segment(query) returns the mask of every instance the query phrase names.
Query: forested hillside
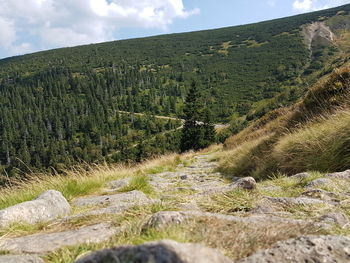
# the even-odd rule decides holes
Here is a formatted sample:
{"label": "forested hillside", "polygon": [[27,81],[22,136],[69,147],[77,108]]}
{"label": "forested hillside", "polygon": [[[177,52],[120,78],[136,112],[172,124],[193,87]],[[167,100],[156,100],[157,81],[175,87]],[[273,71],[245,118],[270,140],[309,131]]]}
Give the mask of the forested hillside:
{"label": "forested hillside", "polygon": [[[243,123],[260,117],[272,109],[291,104],[305,93],[305,82],[312,83],[337,67],[346,64],[349,60],[350,4],[337,8],[255,24],[213,30],[120,41],[54,50],[0,60],[0,172],[5,178],[27,172],[36,168],[50,168],[57,169],[83,161],[89,162],[141,160],[149,156],[179,149],[178,134],[175,130],[181,125],[175,121],[158,119],[152,115],[182,116],[183,103],[192,80],[196,80],[202,93],[202,103],[210,108],[216,122],[228,122],[239,118]],[[309,46],[302,32],[312,22],[325,23],[335,37],[328,42],[311,39]],[[142,116],[122,114],[118,111],[146,113]]]}

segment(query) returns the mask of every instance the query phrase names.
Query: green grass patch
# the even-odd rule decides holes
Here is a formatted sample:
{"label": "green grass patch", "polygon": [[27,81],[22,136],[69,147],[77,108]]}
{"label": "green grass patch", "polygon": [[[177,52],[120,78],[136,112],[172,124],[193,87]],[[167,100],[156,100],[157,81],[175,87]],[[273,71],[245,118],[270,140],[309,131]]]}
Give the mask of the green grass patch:
{"label": "green grass patch", "polygon": [[119,192],[128,192],[132,191],[137,190],[141,191],[148,195],[154,194],[154,190],[152,186],[151,186],[149,182],[150,180],[148,176],[146,175],[136,175],[132,177],[133,178],[129,181],[128,185],[125,186],[120,189]]}

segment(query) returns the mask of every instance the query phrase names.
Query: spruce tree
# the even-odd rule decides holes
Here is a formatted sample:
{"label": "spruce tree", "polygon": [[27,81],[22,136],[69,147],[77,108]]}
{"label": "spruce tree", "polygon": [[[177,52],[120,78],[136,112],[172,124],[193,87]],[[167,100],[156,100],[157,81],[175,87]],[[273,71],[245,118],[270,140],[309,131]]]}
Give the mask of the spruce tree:
{"label": "spruce tree", "polygon": [[212,113],[209,108],[206,108],[203,113],[202,135],[202,139],[201,144],[202,148],[208,147],[210,145],[216,141],[216,135],[215,126],[213,123]]}
{"label": "spruce tree", "polygon": [[182,134],[181,138],[180,147],[181,153],[192,149],[197,150],[201,149],[202,133],[201,125],[199,124],[201,113],[200,94],[195,82],[193,81],[190,89],[186,98],[184,112],[184,117],[185,121],[184,126],[182,130]]}

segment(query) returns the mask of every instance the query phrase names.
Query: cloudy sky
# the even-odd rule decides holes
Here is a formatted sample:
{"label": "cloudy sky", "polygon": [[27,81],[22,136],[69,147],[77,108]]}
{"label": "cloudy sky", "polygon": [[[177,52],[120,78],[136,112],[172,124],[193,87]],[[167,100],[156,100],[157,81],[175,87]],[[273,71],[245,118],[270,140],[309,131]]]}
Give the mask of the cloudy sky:
{"label": "cloudy sky", "polygon": [[106,41],[178,32],[183,32],[243,24],[292,15],[350,3],[350,0],[0,0],[0,58],[54,48],[102,42]]}

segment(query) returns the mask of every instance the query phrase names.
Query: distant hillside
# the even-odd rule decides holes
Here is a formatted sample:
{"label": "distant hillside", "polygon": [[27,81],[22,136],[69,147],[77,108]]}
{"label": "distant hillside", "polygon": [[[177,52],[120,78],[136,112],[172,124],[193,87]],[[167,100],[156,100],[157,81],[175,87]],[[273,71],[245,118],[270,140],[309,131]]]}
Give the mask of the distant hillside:
{"label": "distant hillside", "polygon": [[[331,72],[335,68],[349,63],[350,4],[337,8],[249,25],[189,33],[168,35],[60,49],[0,60],[0,166],[16,175],[16,167],[25,172],[33,168],[52,167],[56,169],[82,161],[92,162],[138,160],[157,154],[177,150],[178,134],[163,132],[175,128],[179,124],[154,119],[151,115],[181,116],[184,100],[191,80],[196,79],[203,93],[203,102],[211,109],[216,122],[230,122],[233,116],[247,122],[260,117],[272,109],[292,104],[305,93],[305,83],[312,83]],[[120,116],[119,111],[147,113],[146,117]],[[139,148],[131,147],[139,142]]]}

